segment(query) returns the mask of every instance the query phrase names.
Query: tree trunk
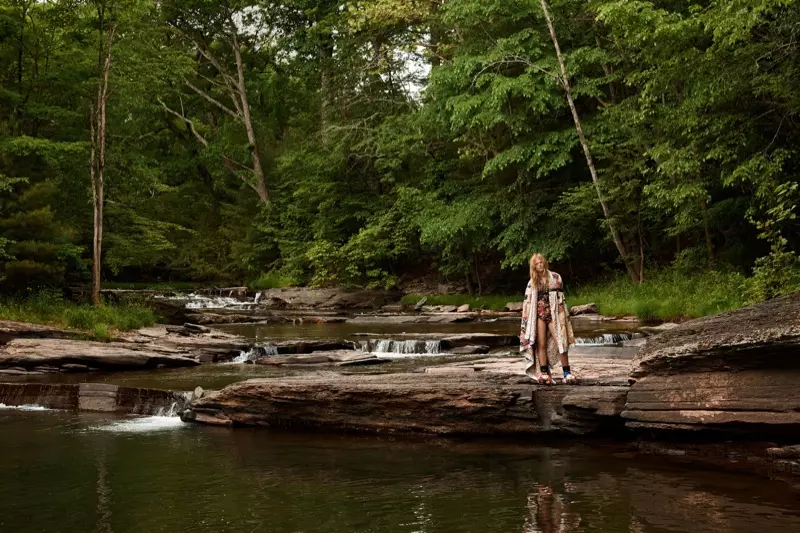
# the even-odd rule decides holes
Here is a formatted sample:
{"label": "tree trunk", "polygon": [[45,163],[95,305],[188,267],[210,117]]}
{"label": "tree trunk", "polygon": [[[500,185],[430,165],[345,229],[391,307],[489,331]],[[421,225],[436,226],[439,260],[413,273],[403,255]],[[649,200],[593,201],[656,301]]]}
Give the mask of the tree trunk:
{"label": "tree trunk", "polygon": [[613,221],[611,211],[603,196],[598,175],[593,160],[588,142],[583,131],[582,125],[572,95],[565,64],[552,20],[549,8],[546,0],[540,0],[542,10],[552,39],[560,69],[560,80],[565,92],[579,138],[581,143],[604,216],[609,226],[615,244],[630,277],[637,284],[641,278],[634,261],[630,258],[620,234]]}
{"label": "tree trunk", "polygon": [[[100,305],[102,244],[103,234],[104,181],[106,136],[106,105],[108,97],[108,89],[111,58],[111,50],[114,34],[114,26],[108,28],[108,38],[105,53],[105,58],[102,70],[102,75],[97,94],[97,109],[96,114],[93,113],[91,126],[92,144],[90,151],[90,177],[92,182],[94,230],[93,235],[92,301],[94,305]],[[95,160],[95,151],[97,156]]]}
{"label": "tree trunk", "polygon": [[266,184],[263,167],[260,156],[258,142],[252,120],[244,76],[244,70],[242,57],[235,31],[233,34],[233,49],[236,63],[237,73],[237,87],[241,103],[242,119],[246,130],[251,153],[253,174],[256,182],[255,187],[257,193],[261,201],[265,204],[269,204],[270,200],[269,193]]}
{"label": "tree trunk", "polygon": [[324,40],[319,49],[321,66],[320,73],[320,94],[321,98],[320,107],[321,125],[320,129],[323,143],[328,144],[331,139],[330,130],[332,122],[333,109],[332,66],[332,61],[334,52],[333,37],[332,33],[328,33],[324,36]]}
{"label": "tree trunk", "polygon": [[708,266],[710,270],[715,270],[715,260],[709,222],[708,208],[706,200],[702,199],[700,203],[702,212],[706,245],[708,260]]}
{"label": "tree trunk", "polygon": [[479,269],[479,264],[477,255],[473,255],[474,263],[475,273],[477,285],[477,292],[478,296],[482,296],[482,282]]}

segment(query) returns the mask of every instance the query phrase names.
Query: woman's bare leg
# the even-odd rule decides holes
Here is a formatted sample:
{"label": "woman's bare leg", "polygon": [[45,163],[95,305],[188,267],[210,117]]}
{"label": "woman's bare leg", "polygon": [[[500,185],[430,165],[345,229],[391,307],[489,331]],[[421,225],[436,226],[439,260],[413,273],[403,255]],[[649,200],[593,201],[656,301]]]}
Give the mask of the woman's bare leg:
{"label": "woman's bare leg", "polygon": [[[562,367],[569,367],[569,359],[567,353],[560,353],[559,356]],[[557,334],[554,323],[550,322],[548,325],[549,332],[553,339],[557,339]]]}
{"label": "woman's bare leg", "polygon": [[537,318],[536,327],[537,327],[536,342],[536,346],[537,360],[540,367],[548,365],[547,348],[547,325],[545,321]]}

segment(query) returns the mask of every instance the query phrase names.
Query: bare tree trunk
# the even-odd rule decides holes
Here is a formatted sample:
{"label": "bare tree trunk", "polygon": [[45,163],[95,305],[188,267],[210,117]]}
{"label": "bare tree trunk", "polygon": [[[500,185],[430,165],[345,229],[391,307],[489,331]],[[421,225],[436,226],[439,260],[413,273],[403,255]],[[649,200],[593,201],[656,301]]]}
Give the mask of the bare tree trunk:
{"label": "bare tree trunk", "polygon": [[333,56],[333,37],[330,33],[325,36],[325,41],[320,48],[320,55],[322,63],[321,67],[320,80],[321,107],[320,111],[321,117],[321,133],[323,143],[328,144],[331,138],[330,134],[330,130],[332,122],[332,110],[333,106],[332,97],[332,73],[331,64]]}
{"label": "bare tree trunk", "polygon": [[475,273],[477,285],[477,291],[478,296],[482,296],[482,282],[479,269],[479,264],[478,260],[477,255],[473,255],[474,261]]}
{"label": "bare tree trunk", "polygon": [[[225,113],[244,126],[248,139],[248,148],[252,161],[252,167],[221,153],[222,162],[227,169],[254,190],[258,195],[261,202],[268,205],[271,201],[257,136],[251,113],[245,80],[243,63],[236,24],[233,20],[229,20],[230,26],[230,37],[226,36],[222,39],[232,50],[235,60],[235,73],[227,68],[222,63],[202,41],[183,32],[184,37],[193,42],[197,49],[199,62],[204,57],[217,71],[221,80],[218,85],[226,90],[231,105],[224,103],[207,91],[187,80],[186,85],[206,101]],[[169,108],[164,101],[158,100],[166,112],[181,119],[195,137],[205,148],[211,144],[194,126],[193,122],[184,112],[182,101],[180,112]],[[216,128],[213,114],[209,113],[209,119]]]}
{"label": "bare tree trunk", "polygon": [[705,237],[708,260],[708,266],[710,270],[715,270],[715,260],[709,222],[708,208],[706,200],[702,199],[700,203],[703,216],[703,220]]}
{"label": "bare tree trunk", "polygon": [[102,78],[98,88],[97,99],[97,110],[95,115],[93,105],[92,108],[93,113],[91,127],[92,143],[90,151],[90,176],[92,184],[94,226],[93,237],[92,299],[93,305],[100,305],[102,244],[103,234],[104,180],[105,162],[106,134],[106,105],[108,97],[108,89],[111,58],[111,51],[115,29],[112,25],[108,30],[108,36],[102,73]]}
{"label": "bare tree trunk", "polygon": [[610,209],[603,197],[599,179],[587,139],[583,131],[582,125],[572,95],[565,64],[552,20],[549,8],[546,0],[540,0],[541,7],[552,39],[560,69],[560,80],[565,92],[579,138],[581,143],[604,216],[609,226],[615,244],[630,277],[635,283],[639,283],[641,277],[634,262],[630,258],[620,234],[613,221]]}
{"label": "bare tree trunk", "polygon": [[236,63],[237,73],[237,87],[241,104],[242,116],[242,120],[245,126],[248,138],[253,166],[252,168],[255,179],[255,189],[261,201],[266,204],[270,203],[269,193],[266,184],[264,172],[260,156],[258,142],[252,120],[244,76],[244,69],[241,52],[235,30],[233,33],[233,49]]}

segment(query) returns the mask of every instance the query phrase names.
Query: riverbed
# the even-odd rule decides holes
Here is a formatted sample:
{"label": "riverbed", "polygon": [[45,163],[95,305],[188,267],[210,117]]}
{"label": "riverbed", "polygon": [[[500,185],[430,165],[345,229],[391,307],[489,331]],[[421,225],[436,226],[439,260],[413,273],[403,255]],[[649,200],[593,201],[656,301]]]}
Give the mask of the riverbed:
{"label": "riverbed", "polygon": [[707,532],[800,531],[799,493],[786,484],[744,475],[671,467],[643,460],[619,447],[584,443],[543,445],[506,442],[336,436],[196,426],[165,418],[123,418],[98,414],[0,409],[0,423],[4,429],[3,452],[0,456],[0,530],[34,532],[152,532],[156,531],[231,532],[555,532]]}

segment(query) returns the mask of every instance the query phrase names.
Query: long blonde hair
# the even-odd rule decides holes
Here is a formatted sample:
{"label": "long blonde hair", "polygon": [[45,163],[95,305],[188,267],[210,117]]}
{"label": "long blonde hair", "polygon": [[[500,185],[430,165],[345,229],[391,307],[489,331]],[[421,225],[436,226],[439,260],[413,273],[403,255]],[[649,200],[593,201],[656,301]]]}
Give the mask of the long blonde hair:
{"label": "long blonde hair", "polygon": [[[531,285],[532,289],[537,289],[549,286],[550,278],[549,264],[546,258],[541,253],[534,253],[531,258],[529,263],[530,271]],[[539,280],[539,274],[535,267],[535,261],[540,258],[544,266],[543,280]]]}

